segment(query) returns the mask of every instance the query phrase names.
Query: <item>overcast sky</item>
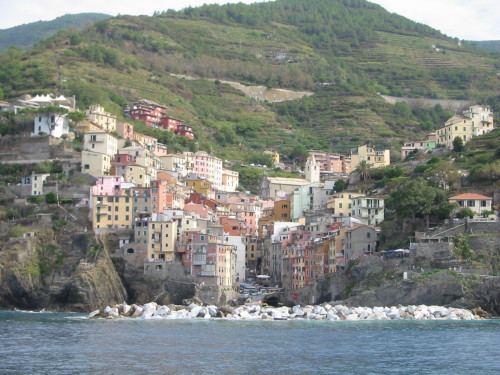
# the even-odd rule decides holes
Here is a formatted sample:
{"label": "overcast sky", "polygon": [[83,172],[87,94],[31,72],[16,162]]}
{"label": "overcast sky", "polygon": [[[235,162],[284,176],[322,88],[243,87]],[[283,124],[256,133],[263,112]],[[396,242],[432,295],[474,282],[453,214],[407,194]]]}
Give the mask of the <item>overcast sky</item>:
{"label": "overcast sky", "polygon": [[[500,0],[371,0],[371,2],[378,3],[391,12],[397,13],[411,19],[428,25],[439,30],[449,36],[469,40],[500,40]],[[51,20],[61,15],[88,12],[95,12],[113,15],[121,14],[140,15],[152,15],[155,10],[180,9],[189,6],[195,7],[207,3],[222,3],[235,2],[252,3],[256,0],[162,0],[149,0],[142,2],[134,2],[118,0],[84,0],[80,1],[58,0],[5,0],[1,7],[0,14],[0,30],[23,24],[43,20]]]}

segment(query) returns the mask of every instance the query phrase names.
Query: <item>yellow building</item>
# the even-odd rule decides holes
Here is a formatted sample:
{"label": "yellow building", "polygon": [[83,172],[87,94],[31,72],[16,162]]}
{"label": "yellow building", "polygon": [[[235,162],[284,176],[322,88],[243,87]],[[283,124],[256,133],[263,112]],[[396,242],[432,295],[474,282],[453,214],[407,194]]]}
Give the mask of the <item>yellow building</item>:
{"label": "yellow building", "polygon": [[386,166],[390,165],[390,150],[377,150],[373,147],[369,145],[364,145],[359,147],[356,149],[351,149],[351,169],[352,171],[356,169],[361,161],[365,161],[369,164],[371,168],[377,168]]}
{"label": "yellow building", "polygon": [[173,260],[175,255],[175,249],[177,234],[177,221],[163,221],[164,215],[159,215],[153,214],[152,220],[148,221],[147,222],[146,232],[148,233],[147,238],[147,255],[149,259]]}
{"label": "yellow building", "polygon": [[278,152],[273,150],[273,151],[266,150],[265,152],[264,150],[264,154],[270,155],[274,163],[274,164],[278,164],[280,161],[280,156]]}
{"label": "yellow building", "polygon": [[99,231],[117,229],[132,229],[134,216],[132,208],[133,199],[125,191],[121,191],[114,195],[91,195],[91,218],[94,231]]}
{"label": "yellow building", "polygon": [[88,120],[93,123],[98,125],[108,132],[112,132],[116,131],[116,122],[117,124],[116,116],[109,113],[104,110],[104,108],[99,105],[91,105],[88,110],[84,112]]}
{"label": "yellow building", "polygon": [[333,209],[333,216],[338,217],[350,217],[352,213],[352,199],[358,197],[364,196],[363,193],[344,191],[332,195],[327,203],[327,208]]}
{"label": "yellow building", "polygon": [[222,181],[220,190],[227,192],[234,192],[236,191],[239,184],[239,173],[236,171],[229,170],[223,167],[222,172]]}
{"label": "yellow building", "polygon": [[256,261],[258,257],[258,249],[257,242],[255,238],[248,238],[248,241],[246,245],[246,255],[245,253],[246,262],[252,261]]}
{"label": "yellow building", "polygon": [[[156,175],[152,176],[149,172],[149,168],[144,167],[139,165],[129,164],[115,164],[112,170],[114,175],[122,176],[124,179],[124,181],[133,183],[139,187],[148,187],[151,185],[151,181],[155,179]],[[155,168],[150,170],[156,172]]]}
{"label": "yellow building", "polygon": [[329,272],[332,273],[336,272],[345,267],[345,244],[346,230],[349,228],[343,228],[338,230],[335,234],[329,238],[329,248],[328,252],[329,256]]}
{"label": "yellow building", "polygon": [[184,182],[187,186],[191,188],[196,192],[203,195],[208,198],[212,198],[214,197],[214,193],[212,189],[212,185],[209,181],[205,180],[193,175],[188,175],[184,180]]}
{"label": "yellow building", "polygon": [[456,115],[446,121],[444,127],[437,130],[437,144],[443,144],[448,148],[453,148],[453,142],[456,137],[458,137],[462,139],[464,143],[470,140],[472,137],[488,133],[494,129],[493,124],[493,114],[490,107],[477,105],[471,107],[467,110],[463,112],[463,115]]}
{"label": "yellow building", "polygon": [[105,154],[91,151],[83,150],[82,155],[81,165],[82,173],[87,173],[94,177],[100,177],[105,175],[109,175],[111,168],[111,157]]}
{"label": "yellow building", "polygon": [[79,121],[76,126],[76,128],[77,132],[81,134],[91,132],[98,131],[102,131],[103,129],[98,125],[94,124],[87,120],[82,120],[84,121]]}

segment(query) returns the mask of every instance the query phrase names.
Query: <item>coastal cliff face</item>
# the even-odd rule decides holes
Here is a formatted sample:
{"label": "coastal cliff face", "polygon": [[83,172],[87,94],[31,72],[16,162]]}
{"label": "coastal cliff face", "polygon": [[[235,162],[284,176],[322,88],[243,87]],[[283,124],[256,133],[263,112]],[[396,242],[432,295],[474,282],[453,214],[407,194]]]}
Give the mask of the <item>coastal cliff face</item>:
{"label": "coastal cliff face", "polygon": [[45,233],[36,237],[20,238],[12,238],[5,244],[0,252],[0,308],[7,309],[15,308],[33,310],[46,309],[60,311],[86,311],[108,304],[120,303],[127,299],[127,294],[115,269],[106,251],[101,251],[93,244],[91,235],[86,233],[60,235],[56,236],[52,233]]}
{"label": "coastal cliff face", "polygon": [[437,305],[473,309],[478,307],[490,314],[496,316],[500,316],[500,277],[461,274],[457,272],[445,270],[425,273],[406,271],[409,277],[405,281],[403,275],[404,271],[393,265],[384,262],[378,257],[366,257],[355,261],[345,273],[340,273],[329,278],[322,279],[308,294],[318,296],[320,302],[335,300],[348,306],[365,306],[369,307],[380,306],[411,305]]}

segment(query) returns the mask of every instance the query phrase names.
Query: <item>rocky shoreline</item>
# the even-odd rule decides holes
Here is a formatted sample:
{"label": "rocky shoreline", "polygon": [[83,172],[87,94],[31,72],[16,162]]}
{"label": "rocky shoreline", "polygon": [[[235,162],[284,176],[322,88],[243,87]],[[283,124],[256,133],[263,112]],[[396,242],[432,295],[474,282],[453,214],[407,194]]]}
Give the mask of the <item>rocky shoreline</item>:
{"label": "rocky shoreline", "polygon": [[313,305],[286,307],[276,307],[262,306],[258,304],[248,304],[236,307],[226,306],[218,307],[213,305],[205,306],[192,303],[188,306],[174,305],[159,305],[154,302],[141,305],[130,305],[123,303],[112,307],[108,306],[101,310],[97,310],[90,313],[88,318],[104,318],[108,319],[123,318],[152,319],[212,319],[249,320],[290,320],[295,319],[341,321],[376,320],[470,320],[481,319],[478,315],[474,315],[471,310],[450,307],[418,305],[383,307],[348,307],[344,305],[326,303],[319,305]]}

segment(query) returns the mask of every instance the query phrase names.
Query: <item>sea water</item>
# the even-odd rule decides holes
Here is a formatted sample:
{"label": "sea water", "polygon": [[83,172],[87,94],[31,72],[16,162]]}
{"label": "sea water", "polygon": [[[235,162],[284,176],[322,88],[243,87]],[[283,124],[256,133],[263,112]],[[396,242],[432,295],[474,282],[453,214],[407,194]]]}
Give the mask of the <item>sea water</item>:
{"label": "sea water", "polygon": [[238,321],[193,319],[189,320],[89,319],[79,314],[13,312],[0,311],[0,374],[220,374],[466,374],[483,375],[500,374],[500,320],[466,321],[308,321],[304,320],[282,321]]}

